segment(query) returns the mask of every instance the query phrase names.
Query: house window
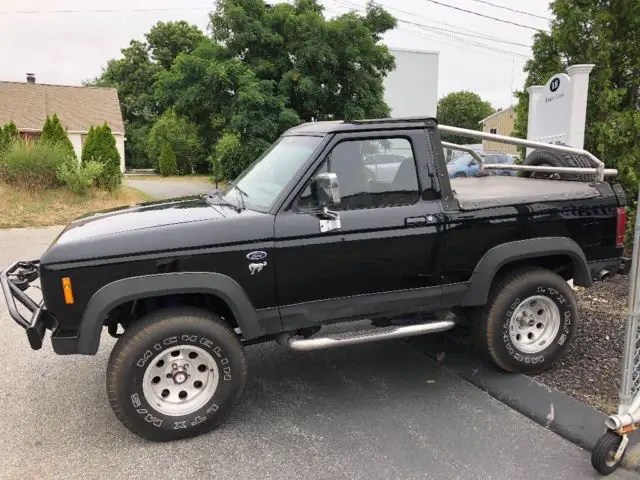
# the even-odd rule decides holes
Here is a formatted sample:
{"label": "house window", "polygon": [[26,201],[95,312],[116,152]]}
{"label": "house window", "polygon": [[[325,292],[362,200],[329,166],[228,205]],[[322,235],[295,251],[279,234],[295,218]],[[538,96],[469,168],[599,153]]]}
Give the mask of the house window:
{"label": "house window", "polygon": [[497,128],[490,128],[490,133],[493,134],[497,134]]}

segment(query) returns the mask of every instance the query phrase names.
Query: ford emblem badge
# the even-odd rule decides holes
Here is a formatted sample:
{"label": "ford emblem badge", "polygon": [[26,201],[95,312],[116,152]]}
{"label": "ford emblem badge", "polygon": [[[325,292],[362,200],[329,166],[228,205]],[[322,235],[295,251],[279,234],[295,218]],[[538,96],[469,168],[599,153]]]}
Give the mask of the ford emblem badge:
{"label": "ford emblem badge", "polygon": [[255,251],[248,253],[246,256],[247,259],[251,261],[259,261],[264,259],[267,257],[267,253],[264,251]]}

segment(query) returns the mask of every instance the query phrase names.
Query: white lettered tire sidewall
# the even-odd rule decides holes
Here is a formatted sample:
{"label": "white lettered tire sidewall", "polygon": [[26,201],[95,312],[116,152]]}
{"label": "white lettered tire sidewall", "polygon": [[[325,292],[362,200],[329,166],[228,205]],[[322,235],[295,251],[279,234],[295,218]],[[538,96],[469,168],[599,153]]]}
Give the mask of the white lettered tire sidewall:
{"label": "white lettered tire sidewall", "polygon": [[[563,278],[553,272],[540,269],[535,269],[508,278],[500,290],[495,292],[492,304],[488,305],[486,332],[486,338],[489,354],[497,365],[508,371],[527,373],[536,373],[546,370],[556,362],[565,352],[575,332],[578,320],[578,315],[575,297],[571,288]],[[512,340],[509,330],[510,322],[515,310],[524,300],[541,295],[551,300],[558,309],[560,316],[560,324],[556,335],[543,350],[535,353],[523,352]]]}
{"label": "white lettered tire sidewall", "polygon": [[[181,308],[155,312],[124,334],[112,352],[107,372],[107,388],[112,406],[119,419],[133,432],[152,441],[164,441],[195,436],[213,429],[225,419],[241,394],[246,378],[246,361],[242,347],[235,335],[220,319],[205,311]],[[216,388],[210,399],[197,410],[181,416],[166,415],[155,409],[143,393],[143,379],[148,366],[168,350],[178,350],[180,346],[195,346],[210,354],[217,366],[218,380]]]}

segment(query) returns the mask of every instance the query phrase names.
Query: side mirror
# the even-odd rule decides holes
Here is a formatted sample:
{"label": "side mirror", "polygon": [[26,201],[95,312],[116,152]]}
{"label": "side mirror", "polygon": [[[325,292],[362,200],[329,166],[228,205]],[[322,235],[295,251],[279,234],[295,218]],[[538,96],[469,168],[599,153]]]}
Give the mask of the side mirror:
{"label": "side mirror", "polygon": [[340,204],[340,196],[338,178],[335,173],[328,172],[326,173],[319,173],[314,179],[311,184],[312,197],[320,208],[333,207]]}

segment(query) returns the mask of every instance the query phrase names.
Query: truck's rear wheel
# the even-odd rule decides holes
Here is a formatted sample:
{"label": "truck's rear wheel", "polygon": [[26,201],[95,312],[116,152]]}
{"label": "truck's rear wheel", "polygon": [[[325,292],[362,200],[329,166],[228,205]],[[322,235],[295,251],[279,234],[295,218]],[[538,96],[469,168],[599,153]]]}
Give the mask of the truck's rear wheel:
{"label": "truck's rear wheel", "polygon": [[572,290],[564,279],[552,271],[539,268],[528,268],[518,270],[508,275],[492,287],[487,305],[479,311],[474,321],[478,346],[488,355],[495,364],[506,371],[526,373],[539,373],[551,367],[564,353],[575,331],[578,319],[576,300]]}
{"label": "truck's rear wheel", "polygon": [[118,341],[111,354],[107,369],[107,391],[110,403],[118,419],[129,429],[143,438],[154,441],[168,441],[202,434],[218,426],[227,416],[241,394],[246,380],[247,365],[242,345],[234,333],[220,318],[202,309],[177,307],[154,312],[130,327]]}

